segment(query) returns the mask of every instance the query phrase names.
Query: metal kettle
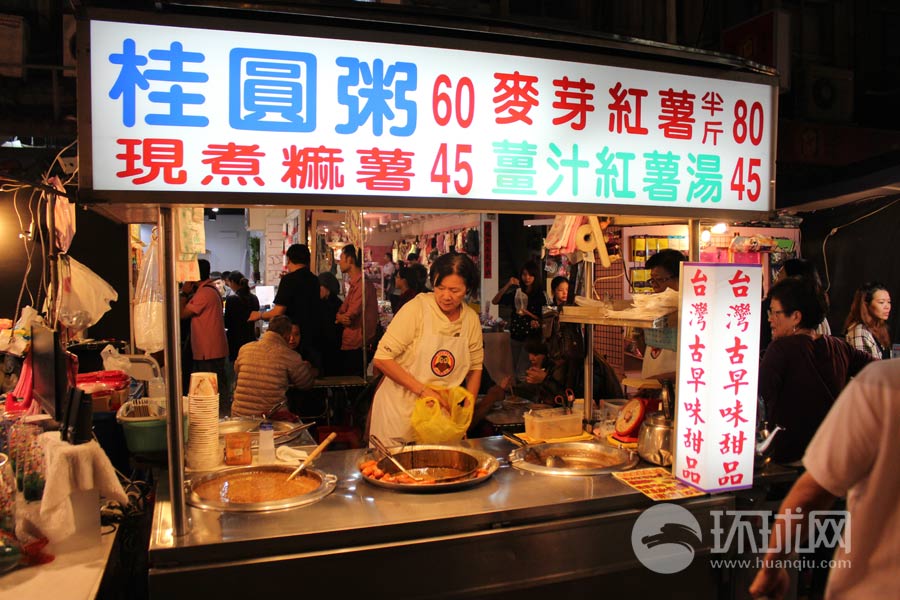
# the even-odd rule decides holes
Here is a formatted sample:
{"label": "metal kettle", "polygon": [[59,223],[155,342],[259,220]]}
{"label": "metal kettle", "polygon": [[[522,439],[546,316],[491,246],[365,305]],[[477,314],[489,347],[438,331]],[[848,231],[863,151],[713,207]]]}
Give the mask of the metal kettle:
{"label": "metal kettle", "polygon": [[640,456],[647,461],[662,466],[668,466],[672,464],[673,460],[674,440],[673,421],[667,417],[664,412],[656,412],[645,417],[638,435],[637,449]]}
{"label": "metal kettle", "polygon": [[759,469],[763,467],[771,461],[772,443],[777,434],[781,431],[785,431],[785,427],[777,426],[770,432],[767,428],[767,424],[763,423],[757,431],[755,447],[754,468]]}

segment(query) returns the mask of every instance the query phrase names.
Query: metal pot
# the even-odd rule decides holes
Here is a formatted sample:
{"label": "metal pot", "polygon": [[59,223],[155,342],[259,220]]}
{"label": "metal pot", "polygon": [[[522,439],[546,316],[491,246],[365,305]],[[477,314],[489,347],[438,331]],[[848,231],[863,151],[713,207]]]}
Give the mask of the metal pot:
{"label": "metal pot", "polygon": [[[397,491],[417,493],[430,493],[459,490],[477,485],[487,480],[500,467],[497,459],[483,451],[455,446],[431,445],[416,445],[387,449],[404,467],[418,474],[432,470],[435,475],[446,475],[445,471],[450,470],[463,472],[474,468],[483,474],[474,473],[471,477],[441,481],[429,484],[411,484],[396,482],[388,482],[361,475],[366,482],[376,486]],[[387,459],[369,450],[364,456],[362,462],[373,459],[379,460],[378,467],[387,472],[396,473],[400,470]]]}
{"label": "metal pot", "polygon": [[[594,442],[559,442],[529,445],[513,450],[509,455],[510,464],[515,468],[541,474],[563,476],[588,476],[606,474],[629,469],[637,465],[638,459],[634,452]],[[547,458],[552,456],[558,465],[548,465]]]}
{"label": "metal pot", "polygon": [[647,461],[662,466],[668,466],[672,464],[673,460],[674,438],[673,423],[671,419],[667,419],[663,412],[656,412],[649,415],[644,419],[639,432],[637,449],[640,456]]}
{"label": "metal pot", "polygon": [[188,504],[198,508],[228,512],[261,512],[279,510],[309,505],[319,501],[332,492],[336,486],[337,477],[312,469],[305,469],[303,477],[316,481],[317,485],[313,490],[303,494],[278,500],[248,503],[232,503],[218,499],[214,500],[203,498],[195,492],[201,484],[222,477],[235,476],[244,476],[257,472],[274,472],[286,479],[294,469],[292,465],[256,465],[211,472],[185,481],[186,499]]}

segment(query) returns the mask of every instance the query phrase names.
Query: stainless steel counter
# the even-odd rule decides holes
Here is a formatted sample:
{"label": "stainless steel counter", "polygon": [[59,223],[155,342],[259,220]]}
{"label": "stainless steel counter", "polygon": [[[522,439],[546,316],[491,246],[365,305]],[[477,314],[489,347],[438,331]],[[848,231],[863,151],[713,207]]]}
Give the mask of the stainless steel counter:
{"label": "stainless steel counter", "polygon": [[[162,598],[199,582],[231,594],[244,587],[252,592],[275,591],[289,578],[314,576],[318,582],[322,577],[347,590],[365,591],[371,582],[353,575],[385,560],[396,560],[423,585],[430,583],[425,575],[439,565],[456,564],[452,585],[442,583],[443,596],[476,596],[491,592],[585,582],[607,573],[640,568],[630,548],[630,531],[635,518],[653,502],[608,475],[585,477],[555,477],[529,473],[504,465],[482,485],[445,493],[403,493],[372,486],[361,479],[356,467],[362,453],[361,449],[324,453],[315,467],[340,479],[335,491],[316,505],[265,513],[225,513],[189,508],[190,534],[173,539],[167,489],[158,490],[149,550],[151,593]],[[718,495],[684,502],[703,524],[710,521],[709,510],[734,507],[734,496]],[[474,439],[467,444],[503,458],[514,448],[501,437]],[[719,589],[724,582],[701,571],[704,589]],[[400,597],[431,596],[415,586],[402,585]],[[486,562],[477,556],[490,553],[498,562]]]}

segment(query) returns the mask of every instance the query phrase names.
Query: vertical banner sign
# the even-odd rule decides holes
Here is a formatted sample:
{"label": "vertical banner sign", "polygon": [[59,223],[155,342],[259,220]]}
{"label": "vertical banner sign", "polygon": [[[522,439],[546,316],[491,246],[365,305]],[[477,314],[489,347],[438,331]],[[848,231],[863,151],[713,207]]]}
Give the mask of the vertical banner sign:
{"label": "vertical banner sign", "polygon": [[744,489],[752,487],[755,444],[762,269],[760,265],[736,264],[682,263],[678,355],[678,382],[674,477],[708,492]]}

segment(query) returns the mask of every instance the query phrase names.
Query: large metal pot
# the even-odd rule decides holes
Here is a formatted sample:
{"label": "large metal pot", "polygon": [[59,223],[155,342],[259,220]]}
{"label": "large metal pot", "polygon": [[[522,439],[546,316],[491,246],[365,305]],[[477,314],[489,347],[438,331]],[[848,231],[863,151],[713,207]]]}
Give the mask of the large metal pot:
{"label": "large metal pot", "polygon": [[187,503],[198,508],[228,512],[261,512],[279,510],[304,506],[317,502],[332,492],[337,484],[337,477],[311,468],[304,471],[302,477],[296,477],[311,483],[312,490],[292,497],[254,502],[233,502],[202,496],[198,492],[204,484],[227,485],[228,478],[251,477],[256,473],[264,473],[268,476],[288,477],[295,468],[290,465],[271,464],[231,468],[205,474],[185,481],[186,498]]}
{"label": "large metal pot", "polygon": [[639,459],[634,452],[594,442],[560,442],[536,444],[518,448],[509,454],[510,464],[516,468],[541,474],[565,476],[590,476],[627,470],[635,466]]}
{"label": "large metal pot", "polygon": [[[435,476],[447,476],[450,471],[466,472],[474,467],[478,471],[469,477],[425,484],[414,484],[385,481],[369,476],[361,475],[364,480],[373,485],[397,491],[420,493],[429,493],[459,490],[477,485],[487,480],[499,467],[498,460],[488,453],[477,450],[455,446],[433,445],[416,445],[387,449],[399,463],[415,474],[422,474],[426,471],[433,470]],[[361,464],[373,459],[378,460],[378,467],[385,472],[396,474],[400,470],[387,459],[371,451],[363,457]]]}
{"label": "large metal pot", "polygon": [[640,456],[647,461],[662,466],[670,466],[673,461],[674,440],[673,423],[671,419],[667,419],[663,412],[655,412],[645,418],[639,432],[637,449]]}

